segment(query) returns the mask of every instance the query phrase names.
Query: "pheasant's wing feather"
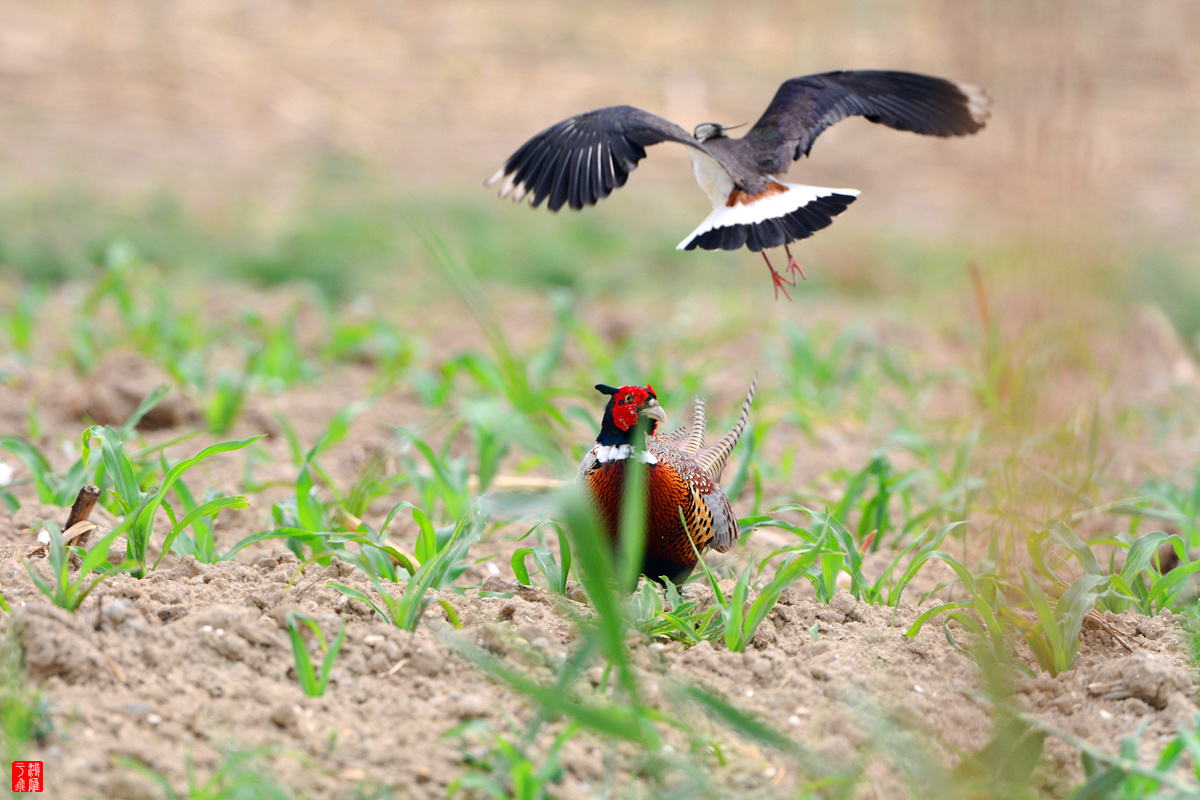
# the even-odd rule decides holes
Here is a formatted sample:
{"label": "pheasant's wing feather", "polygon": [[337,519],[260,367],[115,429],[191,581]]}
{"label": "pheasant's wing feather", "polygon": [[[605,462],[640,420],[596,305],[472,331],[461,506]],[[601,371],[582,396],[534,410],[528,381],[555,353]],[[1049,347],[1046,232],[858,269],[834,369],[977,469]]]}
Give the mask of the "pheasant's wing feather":
{"label": "pheasant's wing feather", "polygon": [[742,405],[741,411],[738,419],[730,430],[714,444],[699,453],[696,460],[709,477],[714,481],[718,481],[730,454],[738,442],[748,421],[750,408],[756,389],[757,375],[751,384],[747,395]]}
{"label": "pheasant's wing feather", "polygon": [[738,527],[736,517],[721,488],[690,455],[678,448],[663,445],[659,442],[649,442],[649,448],[658,461],[650,470],[651,485],[649,514],[652,520],[660,520],[662,525],[674,527],[676,519],[682,523],[678,538],[673,538],[669,545],[660,542],[658,546],[675,551],[674,556],[685,561],[694,544],[695,550],[702,553],[711,546],[724,552],[735,543],[738,537]]}
{"label": "pheasant's wing feather", "polygon": [[587,474],[597,465],[597,458],[593,447],[585,456],[579,468],[578,479],[583,480]]}
{"label": "pheasant's wing feather", "polygon": [[532,206],[536,207],[545,200],[550,211],[557,211],[565,204],[576,210],[592,205],[625,184],[629,174],[646,154],[645,147],[666,141],[672,141],[699,148],[697,141],[681,127],[662,118],[631,106],[614,106],[586,112],[559,122],[534,136],[509,157],[501,168],[485,182],[486,187],[501,182],[500,197],[511,195],[518,202],[528,195]]}
{"label": "pheasant's wing feather", "polygon": [[900,130],[945,137],[971,134],[983,128],[989,115],[990,100],[980,88],[931,76],[895,71],[858,70],[829,72],[790,79],[781,85],[765,112],[744,138],[754,146],[760,167],[768,172],[784,172],[791,161],[808,154],[816,138],[831,125],[854,115]]}
{"label": "pheasant's wing feather", "polygon": [[655,434],[654,438],[659,441],[677,448],[682,446],[682,444],[688,437],[690,432],[690,428],[682,426],[668,432]]}
{"label": "pheasant's wing feather", "polygon": [[709,543],[711,547],[720,552],[725,552],[732,548],[737,541],[740,533],[736,516],[727,498],[721,490],[714,485],[713,490],[701,494],[701,498],[708,510],[712,520],[712,538]]}

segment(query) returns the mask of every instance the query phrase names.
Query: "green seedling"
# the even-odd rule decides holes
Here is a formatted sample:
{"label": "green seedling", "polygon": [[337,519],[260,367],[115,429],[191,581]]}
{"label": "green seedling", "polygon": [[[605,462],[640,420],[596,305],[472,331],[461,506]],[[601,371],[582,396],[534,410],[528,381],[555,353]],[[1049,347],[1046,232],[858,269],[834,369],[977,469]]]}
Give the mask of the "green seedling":
{"label": "green seedling", "polygon": [[379,499],[393,497],[409,480],[408,476],[403,474],[388,474],[388,456],[381,448],[370,452],[365,463],[351,485],[340,505],[343,511],[356,518],[361,518],[368,510],[373,502]]}
{"label": "green seedling", "polygon": [[785,388],[796,405],[789,415],[810,435],[814,433],[813,422],[827,416],[830,409],[842,403],[849,389],[857,387],[864,398],[871,398],[875,391],[869,386],[875,379],[871,376],[866,358],[876,347],[866,332],[851,327],[835,335],[823,330],[815,333],[794,323],[788,323],[782,331],[783,349],[781,362]]}
{"label": "green seedling", "polygon": [[492,352],[494,362],[480,360],[476,365],[481,368],[478,377],[491,388],[498,389],[508,400],[515,411],[538,427],[544,427],[565,422],[561,414],[551,401],[549,395],[536,387],[528,364],[512,348],[482,287],[466,262],[452,252],[443,240],[435,235],[429,235],[426,240],[426,247],[436,266],[480,326]]}
{"label": "green seedling", "polygon": [[27,678],[24,660],[24,650],[19,627],[6,619],[0,627],[0,758],[10,762],[27,758],[34,743],[40,746],[54,732],[54,723],[46,696]]}
{"label": "green seedling", "polygon": [[239,419],[249,392],[249,387],[245,375],[229,369],[222,369],[216,373],[201,403],[208,429],[216,436],[224,435]]}
{"label": "green seedling", "polygon": [[[351,532],[309,531],[298,528],[281,528],[258,532],[242,539],[221,557],[224,561],[231,558],[240,550],[263,541],[282,538],[303,562],[313,561],[327,566],[333,557],[356,565],[370,576],[392,582],[399,580],[396,569],[400,568],[411,576],[419,565],[415,558],[399,550],[388,542],[385,533],[398,512],[407,509],[414,509],[414,518],[419,511],[409,502],[401,501],[392,508],[378,532],[363,523],[359,526],[360,530]],[[449,529],[442,538],[433,533],[435,542],[445,543],[450,536]],[[452,579],[462,573],[458,571],[451,571]],[[350,550],[345,545],[355,545],[358,550]],[[306,547],[310,550],[307,557],[304,552]]]}
{"label": "green seedling", "polygon": [[[1144,764],[1139,755],[1139,742],[1145,735],[1150,720],[1145,720],[1128,736],[1122,740],[1119,752],[1114,754],[1031,714],[1019,714],[1026,725],[1062,741],[1079,751],[1086,780],[1069,795],[1066,800],[1175,800],[1200,796],[1200,770],[1196,766],[1200,761],[1200,735],[1196,728],[1196,720],[1189,726],[1176,723],[1177,736],[1166,740],[1152,766]],[[1191,762],[1190,767],[1184,767],[1187,761]]]}
{"label": "green seedling", "polygon": [[[762,588],[752,603],[749,598],[753,565],[747,565],[739,575],[730,596],[726,598],[719,586],[716,577],[703,559],[699,559],[699,563],[712,588],[715,604],[719,610],[726,647],[732,652],[742,652],[750,644],[759,626],[774,607],[783,591],[803,577],[809,575],[815,564],[828,552],[823,546],[823,539],[814,546],[791,556],[778,566],[772,579]],[[761,560],[758,567],[760,573],[774,554]]]}
{"label": "green seedling", "polygon": [[[79,487],[86,482],[86,473],[82,462],[77,462],[64,476],[53,471],[47,458],[29,441],[19,436],[3,435],[0,439],[0,451],[6,451],[16,457],[28,469],[37,492],[39,502],[46,505],[66,506],[71,504]],[[14,510],[19,506],[15,497],[0,488],[3,493],[5,502]]]}
{"label": "green seedling", "polygon": [[244,312],[241,321],[248,333],[245,349],[247,356],[245,372],[247,380],[253,384],[264,387],[269,393],[276,394],[291,386],[311,380],[316,372],[301,350],[296,330],[296,309],[291,309],[280,323],[272,324],[256,312]]}
{"label": "green seedling", "polygon": [[[422,534],[434,542],[417,552],[429,556],[419,564],[406,581],[404,592],[398,597],[390,593],[376,575],[371,577],[381,602],[355,588],[336,583],[326,584],[344,595],[367,604],[386,621],[405,630],[415,630],[430,601],[427,593],[449,585],[466,569],[466,558],[470,548],[480,537],[487,520],[475,512],[459,520],[440,547],[436,542],[436,534],[430,525],[428,534],[422,529]],[[431,546],[437,548],[432,553],[427,549]],[[414,518],[421,512],[414,508]]]}
{"label": "green seedling", "polygon": [[403,442],[415,449],[425,461],[425,467],[407,453],[402,453],[403,465],[418,492],[423,507],[433,510],[440,505],[446,518],[456,519],[465,514],[470,502],[469,475],[466,456],[450,456],[451,441],[448,437],[440,453],[435,452],[429,444],[411,432],[402,428],[396,428],[395,432]]}
{"label": "green seedling", "polygon": [[1162,520],[1178,528],[1187,547],[1200,546],[1200,533],[1197,528],[1200,521],[1200,466],[1198,464],[1191,489],[1164,480],[1154,479],[1147,481],[1142,485],[1139,496],[1114,505],[1112,511],[1130,516],[1130,535],[1135,536],[1143,519]]}
{"label": "green seedling", "polygon": [[[337,636],[331,645],[327,645],[324,637],[316,620],[307,615],[294,611],[290,611],[284,616],[292,646],[297,678],[305,695],[312,697],[318,697],[323,695],[328,684],[334,663],[345,639],[346,623],[342,622]],[[307,627],[317,641],[324,656],[318,674],[312,664],[304,637],[302,626]]]}
{"label": "green seedling", "polygon": [[26,360],[31,356],[38,313],[45,299],[45,291],[37,287],[23,287],[22,290],[14,293],[14,300],[8,307],[0,312],[0,332],[7,343],[9,352],[17,353]]}
{"label": "green seedling", "polygon": [[156,785],[166,800],[227,800],[256,798],[254,800],[296,800],[291,793],[267,773],[262,762],[274,752],[271,748],[261,747],[251,750],[234,750],[223,753],[219,763],[207,779],[201,780],[197,772],[195,762],[190,752],[185,754],[187,780],[185,789],[178,790],[166,777],[142,762],[118,755],[115,760],[117,764],[145,776]]}
{"label": "green seedling", "polygon": [[[920,614],[905,633],[909,638],[918,635],[924,624],[934,617],[946,613],[943,629],[950,644],[965,652],[972,652],[956,640],[949,627],[949,621],[957,622],[974,635],[979,642],[990,645],[990,651],[982,646],[973,652],[980,658],[985,669],[996,670],[1009,661],[1008,648],[1007,602],[1005,596],[1007,585],[993,574],[987,573],[976,576],[955,558],[941,551],[930,553],[930,558],[943,561],[954,571],[967,598],[940,604]],[[928,596],[946,587],[940,586],[928,593]]]}
{"label": "green seedling", "polygon": [[[42,578],[27,561],[22,561],[30,577],[37,589],[58,607],[71,612],[77,610],[96,587],[111,575],[130,570],[135,565],[128,563],[115,567],[108,562],[108,548],[116,537],[124,530],[119,526],[94,544],[90,550],[66,545],[63,539],[95,528],[91,522],[79,523],[64,535],[54,523],[47,522],[44,527],[49,536],[47,559],[51,574],[51,581]],[[73,553],[80,558],[80,566],[74,577],[70,575],[70,557]]]}
{"label": "green seedling", "polygon": [[[469,773],[452,781],[448,787],[449,797],[455,797],[465,793],[480,794],[499,800],[544,800],[553,796],[551,792],[553,786],[561,781],[564,771],[558,760],[561,749],[579,730],[578,725],[569,725],[557,736],[546,750],[540,765],[528,756],[530,744],[528,736],[520,736],[514,725],[508,734],[493,729],[487,723],[475,720],[460,724],[445,734],[444,738],[456,738],[463,741],[460,751]],[[473,742],[483,745],[483,752],[479,753],[469,745]]]}
{"label": "green seedling", "polygon": [[[272,514],[278,527],[274,533],[286,530],[296,530],[306,534],[317,534],[346,529],[339,521],[339,515],[331,512],[331,507],[337,507],[338,499],[331,501],[328,506],[318,496],[317,479],[332,490],[334,483],[320,465],[317,457],[346,436],[354,419],[370,406],[370,401],[351,403],[336,413],[311,448],[300,458],[301,448],[294,427],[282,415],[278,416],[294,456],[299,466],[293,497],[273,505]],[[301,539],[313,541],[311,536],[301,535],[294,541],[289,541],[288,546],[301,557]]]}
{"label": "green seedling", "polygon": [[[19,436],[5,435],[0,437],[0,451],[8,451],[24,464],[31,474],[31,478],[37,490],[39,500],[42,504],[63,506],[71,504],[79,487],[86,483],[87,469],[84,459],[77,460],[65,473],[57,473],[53,471],[47,458],[29,441]],[[144,399],[125,423],[117,430],[120,437],[128,436],[144,416],[164,398],[170,389],[165,386],[159,386]],[[14,510],[20,505],[13,495],[0,487],[0,498]]]}
{"label": "green seedling", "polygon": [[[173,545],[178,554],[182,556],[190,555],[201,563],[214,563],[222,559],[217,546],[212,521],[212,516],[204,512],[208,510],[208,504],[220,498],[219,494],[213,486],[206,490],[202,503],[197,502],[191,491],[183,481],[177,481],[173,488],[179,508],[187,519],[191,519],[190,525],[179,525],[174,541],[164,541],[163,551],[167,552]],[[170,514],[173,510],[170,506],[166,506]],[[164,474],[169,468],[164,464]],[[171,519],[173,526],[176,521]]]}
{"label": "green seedling", "polygon": [[697,599],[684,599],[679,589],[668,580],[663,590],[647,581],[631,597],[631,613],[635,626],[645,635],[654,638],[665,638],[692,645],[705,641],[713,641],[723,636],[725,622],[719,605],[713,604],[702,610]]}
{"label": "green seedling", "polygon": [[525,539],[544,524],[551,524],[555,529],[558,537],[559,551],[562,561],[561,566],[554,554],[541,545],[519,548],[511,556],[511,566],[515,575],[520,583],[527,586],[532,585],[526,563],[527,557],[532,556],[535,563],[546,579],[551,590],[558,594],[566,594],[566,586],[572,566],[572,559],[570,542],[563,528],[553,521],[546,523],[540,523],[520,538]]}
{"label": "green seedling", "polygon": [[[187,471],[211,456],[240,449],[258,440],[261,436],[215,444],[203,449],[193,457],[178,462],[167,471],[158,487],[146,492],[142,490],[137,469],[125,450],[121,434],[110,426],[94,426],[83,433],[82,460],[94,475],[96,484],[107,488],[109,511],[125,518],[120,527],[127,535],[127,557],[134,565],[131,572],[140,579],[145,573],[148,547],[154,531],[156,513],[160,506],[170,507],[166,502],[167,494]],[[164,541],[164,555],[179,532],[200,517],[213,515],[223,508],[245,508],[250,504],[246,497],[239,496],[213,499],[190,512],[177,522],[171,513],[172,526]]]}
{"label": "green seedling", "polygon": [[321,354],[326,361],[339,362],[368,363],[373,365],[376,375],[372,383],[372,393],[378,393],[391,387],[407,372],[416,356],[416,343],[387,321],[376,318],[359,321],[346,320],[342,310],[325,303],[324,313],[329,332]]}

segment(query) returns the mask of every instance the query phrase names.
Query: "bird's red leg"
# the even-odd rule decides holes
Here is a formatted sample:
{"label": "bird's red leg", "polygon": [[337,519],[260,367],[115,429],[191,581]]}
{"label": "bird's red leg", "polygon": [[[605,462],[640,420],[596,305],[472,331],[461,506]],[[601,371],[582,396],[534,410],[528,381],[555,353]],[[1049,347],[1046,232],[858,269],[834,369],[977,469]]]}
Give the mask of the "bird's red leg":
{"label": "bird's red leg", "polygon": [[787,286],[796,284],[787,281],[781,274],[774,269],[764,251],[760,251],[771,273],[775,291],[775,299],[778,300],[779,294],[781,289],[790,302],[792,299],[787,290]]}
{"label": "bird's red leg", "polygon": [[789,247],[786,243],[784,246],[789,260],[788,267],[793,279],[793,285],[795,285],[795,276],[798,274],[802,279],[807,280],[807,277],[802,269],[792,254]]}

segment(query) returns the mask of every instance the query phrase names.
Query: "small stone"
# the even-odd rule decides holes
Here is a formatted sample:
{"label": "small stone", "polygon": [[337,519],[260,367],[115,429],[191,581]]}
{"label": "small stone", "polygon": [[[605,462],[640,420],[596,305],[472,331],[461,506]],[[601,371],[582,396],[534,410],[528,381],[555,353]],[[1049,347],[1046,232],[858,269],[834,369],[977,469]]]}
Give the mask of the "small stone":
{"label": "small stone", "polygon": [[840,591],[830,600],[829,607],[842,615],[848,621],[856,621],[860,619],[857,609],[858,603],[847,591]]}
{"label": "small stone", "polygon": [[273,708],[270,714],[270,720],[284,730],[293,731],[298,727],[300,716],[300,708],[294,703],[287,702],[278,705]]}
{"label": "small stone", "polygon": [[178,585],[172,584],[161,585],[156,586],[148,592],[149,598],[164,605],[177,605],[184,602],[184,594],[182,590]]}
{"label": "small stone", "polygon": [[1156,640],[1162,637],[1164,633],[1164,629],[1161,623],[1151,619],[1139,620],[1136,624],[1135,629],[1138,634],[1145,638],[1152,640]]}
{"label": "small stone", "polygon": [[125,600],[118,598],[105,603],[101,611],[101,616],[102,620],[107,621],[115,625],[124,621],[129,617],[130,611],[129,603]]}
{"label": "small stone", "polygon": [[143,717],[152,713],[152,707],[144,703],[138,702],[127,702],[122,704],[122,708],[128,712],[131,716],[138,717]]}
{"label": "small stone", "polygon": [[370,672],[378,674],[386,672],[391,665],[387,656],[383,651],[375,650],[366,660],[366,669]]}
{"label": "small stone", "polygon": [[491,713],[493,705],[488,699],[478,694],[468,694],[458,698],[452,707],[454,715],[461,720],[485,718]]}
{"label": "small stone", "polygon": [[226,635],[222,629],[218,629],[218,634],[214,639],[210,641],[211,646],[219,653],[230,660],[239,661],[243,659],[247,650],[248,646],[245,640],[238,637]]}
{"label": "small stone", "polygon": [[760,680],[767,681],[773,676],[775,667],[774,663],[769,658],[757,658],[750,662],[750,670],[753,675]]}
{"label": "small stone", "polygon": [[430,652],[424,651],[417,651],[410,659],[410,664],[415,671],[427,677],[437,677],[443,670],[443,664],[442,659]]}
{"label": "small stone", "polygon": [[168,624],[184,617],[188,614],[188,608],[183,605],[173,605],[158,610],[156,613],[158,617],[164,624]]}
{"label": "small stone", "polygon": [[183,579],[195,577],[204,573],[204,566],[199,563],[193,555],[186,555],[178,561],[171,571],[172,577],[176,579]]}

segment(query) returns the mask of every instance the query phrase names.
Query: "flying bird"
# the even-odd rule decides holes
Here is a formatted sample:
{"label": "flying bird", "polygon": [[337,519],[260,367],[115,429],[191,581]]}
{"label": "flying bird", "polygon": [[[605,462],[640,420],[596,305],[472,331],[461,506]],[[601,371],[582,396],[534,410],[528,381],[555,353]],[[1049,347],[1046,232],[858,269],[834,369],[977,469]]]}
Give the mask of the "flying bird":
{"label": "flying bird", "polygon": [[[728,432],[711,446],[705,447],[705,402],[697,398],[690,427],[657,434],[658,425],[667,421],[652,386],[624,386],[618,388],[600,384],[594,388],[610,398],[603,413],[599,436],[580,466],[579,477],[586,494],[598,510],[605,532],[614,546],[618,543],[627,460],[636,456],[646,463],[646,538],[642,574],[662,584],[664,578],[678,584],[694,570],[700,554],[710,547],[723,553],[733,547],[740,534],[736,515],[717,482],[747,423],[757,380],[750,387],[736,422]],[[650,426],[643,452],[634,453],[634,433],[640,419],[646,419]]]}
{"label": "flying bird", "polygon": [[[664,141],[688,146],[695,178],[712,202],[713,211],[676,249],[734,250],[744,246],[763,255],[772,276],[776,297],[803,274],[788,245],[829,225],[859,194],[858,190],[815,187],[781,181],[791,162],[809,154],[819,133],[840,120],[857,115],[898,130],[943,137],[970,135],[985,127],[991,101],[982,89],[940,78],[903,71],[834,71],[785,80],[759,120],[740,139],[726,135],[731,127],[712,122],[699,124],[691,135],[675,123],[626,104],[587,111],[551,126],[524,143],[484,185],[500,184],[499,195],[557,211],[566,204],[575,211],[593,204],[623,185],[646,153],[645,148]],[[773,268],[764,250],[784,246],[791,282]]]}

